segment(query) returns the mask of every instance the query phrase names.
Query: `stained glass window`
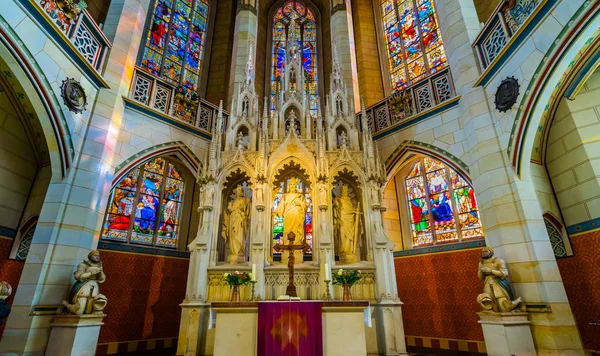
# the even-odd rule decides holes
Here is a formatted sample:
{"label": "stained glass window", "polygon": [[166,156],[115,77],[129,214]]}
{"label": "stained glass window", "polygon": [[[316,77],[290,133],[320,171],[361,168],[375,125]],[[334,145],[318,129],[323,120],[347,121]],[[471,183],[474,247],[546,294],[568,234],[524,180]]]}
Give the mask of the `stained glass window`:
{"label": "stained glass window", "polygon": [[471,186],[455,171],[439,161],[431,158],[423,158],[415,162],[405,180],[405,185],[413,243],[413,247],[447,242],[451,242],[484,236],[475,195]]}
{"label": "stained glass window", "polygon": [[392,90],[402,90],[407,86],[429,75],[437,72],[447,66],[447,61],[432,0],[380,0],[382,15],[382,21],[388,57],[388,64]]}
{"label": "stained glass window", "polygon": [[30,248],[37,224],[34,224],[22,235],[20,239],[18,248],[14,259],[21,261],[25,261],[30,249]]}
{"label": "stained glass window", "polygon": [[315,16],[311,9],[299,1],[289,1],[276,11],[273,19],[272,48],[271,96],[271,111],[274,111],[277,98],[280,92],[283,88],[283,81],[285,70],[285,55],[288,30],[293,11],[296,13],[296,32],[299,39],[298,48],[301,48],[305,87],[309,102],[310,114],[316,118],[318,103],[318,77],[317,54],[317,30]]}
{"label": "stained glass window", "polygon": [[569,254],[565,241],[561,232],[562,226],[555,217],[548,213],[544,213],[543,218],[544,222],[554,254],[556,258],[560,258],[569,256]]}
{"label": "stained glass window", "polygon": [[[300,179],[296,178],[297,185],[295,191],[300,192],[304,195],[304,200],[306,203],[306,208],[304,225],[305,229],[305,237],[306,241],[312,250],[313,238],[313,232],[312,228],[313,216],[313,211],[311,191],[310,187]],[[277,214],[273,214],[273,244],[286,244],[288,243],[287,239],[283,237],[284,229],[283,222],[283,217]],[[273,207],[273,212],[275,212],[279,206],[289,185],[292,178],[291,177],[280,184],[280,186],[276,189]],[[276,254],[281,254],[278,252],[273,252]],[[300,243],[297,240],[296,243]]]}
{"label": "stained glass window", "polygon": [[208,0],[156,0],[141,59],[140,67],[148,72],[188,91],[197,91],[200,72],[202,63],[207,25]]}
{"label": "stained glass window", "polygon": [[115,186],[111,192],[107,211],[102,230],[102,239],[161,247],[176,248],[178,243],[180,216],[185,183],[178,170],[167,158],[155,158],[138,166],[126,174]]}

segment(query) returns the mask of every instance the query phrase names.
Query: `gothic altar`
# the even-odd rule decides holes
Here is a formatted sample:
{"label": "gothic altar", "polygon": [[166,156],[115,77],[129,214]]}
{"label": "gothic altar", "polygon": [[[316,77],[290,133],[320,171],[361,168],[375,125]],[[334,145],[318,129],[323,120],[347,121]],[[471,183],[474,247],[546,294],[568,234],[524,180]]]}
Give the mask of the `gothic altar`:
{"label": "gothic altar", "polygon": [[[327,265],[335,274],[338,269],[360,269],[364,277],[352,289],[353,299],[370,301],[374,317],[373,330],[367,332],[368,353],[395,355],[406,354],[401,313],[401,303],[398,298],[392,251],[393,245],[384,232],[382,218],[382,191],[386,173],[366,121],[360,122],[355,115],[354,100],[348,95],[335,45],[329,92],[321,109],[321,102],[309,102],[305,89],[301,53],[298,49],[294,20],[292,20],[285,61],[285,73],[279,89],[279,96],[269,103],[265,96],[261,112],[254,86],[254,58],[251,44],[244,82],[236,84],[229,120],[224,120],[221,106],[205,161],[199,173],[201,222],[196,239],[188,246],[191,254],[185,299],[183,303],[177,355],[212,354],[215,342],[214,329],[208,329],[210,302],[228,301],[231,292],[222,274],[235,270],[248,271],[256,265],[255,297],[259,300],[275,300],[286,292],[288,255],[277,246],[287,244],[286,236],[293,232],[295,243],[307,246],[294,252],[295,282],[298,296],[303,300],[341,299],[341,288],[336,286],[327,297],[325,281]],[[242,300],[251,300],[250,288],[242,286]],[[316,105],[318,115],[311,115],[310,108]]]}

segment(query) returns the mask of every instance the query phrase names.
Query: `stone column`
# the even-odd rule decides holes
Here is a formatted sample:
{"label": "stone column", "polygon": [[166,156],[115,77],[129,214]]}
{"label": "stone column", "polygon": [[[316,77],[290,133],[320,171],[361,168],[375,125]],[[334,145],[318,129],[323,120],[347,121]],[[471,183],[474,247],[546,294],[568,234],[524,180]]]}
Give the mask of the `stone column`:
{"label": "stone column", "polygon": [[[257,31],[258,26],[257,11],[255,4],[252,4],[253,1],[243,0],[239,6],[235,21],[235,26],[230,74],[229,81],[229,90],[227,107],[231,107],[231,101],[237,99],[237,94],[241,85],[244,84],[246,63],[247,63],[250,46],[256,47]],[[253,50],[254,56],[257,51]]]}
{"label": "stone column", "polygon": [[538,353],[550,354],[570,352],[574,354],[583,354],[582,343],[569,305],[556,262],[543,222],[534,187],[531,181],[522,180],[515,176],[506,153],[507,135],[503,136],[489,103],[485,90],[480,87],[473,87],[480,74],[471,44],[480,31],[473,0],[435,0],[436,8],[445,49],[451,69],[457,94],[462,96],[456,118],[447,120],[443,125],[455,125],[455,137],[462,136],[464,151],[457,150],[453,152],[469,165],[474,188],[477,194],[487,245],[493,247],[498,255],[508,262],[516,292],[527,303],[549,305],[552,313],[531,313],[531,329]]}
{"label": "stone column", "polygon": [[[14,301],[12,313],[8,320],[0,347],[0,354],[5,352],[32,355],[42,355],[49,341],[51,315],[41,315],[36,312],[36,306],[58,306],[67,296],[75,266],[85,258],[89,251],[96,248],[98,235],[105,208],[114,169],[112,161],[124,111],[123,96],[128,93],[140,44],[143,38],[142,34],[149,4],[147,0],[113,0],[107,18],[105,30],[113,44],[103,76],[109,87],[96,92],[83,76],[81,82],[88,95],[88,109],[93,112],[80,115],[71,114],[74,121],[80,121],[88,115],[90,120],[81,123],[82,127],[73,130],[74,145],[75,149],[72,167],[65,177],[53,177],[48,190]],[[7,14],[15,20],[24,13]],[[65,71],[73,73],[73,67],[65,65]],[[66,79],[67,74],[61,71],[61,76]]]}
{"label": "stone column", "polygon": [[352,111],[360,107],[360,103],[358,81],[358,76],[353,24],[351,2],[348,0],[332,0],[331,21],[331,40],[336,44],[343,72],[344,79],[348,90],[348,93],[355,101],[349,104]]}

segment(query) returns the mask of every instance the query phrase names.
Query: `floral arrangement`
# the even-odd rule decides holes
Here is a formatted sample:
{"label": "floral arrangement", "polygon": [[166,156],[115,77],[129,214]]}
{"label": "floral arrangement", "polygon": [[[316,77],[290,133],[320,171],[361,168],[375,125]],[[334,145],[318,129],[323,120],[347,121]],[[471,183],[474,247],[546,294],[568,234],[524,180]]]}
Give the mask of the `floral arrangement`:
{"label": "floral arrangement", "polygon": [[235,271],[236,272],[230,273],[226,273],[225,272],[224,277],[226,281],[230,286],[241,285],[245,285],[250,283],[252,279],[252,275],[251,273]]}
{"label": "floral arrangement", "polygon": [[359,281],[362,277],[360,270],[349,270],[339,269],[333,276],[333,280],[332,284],[336,285],[352,285]]}

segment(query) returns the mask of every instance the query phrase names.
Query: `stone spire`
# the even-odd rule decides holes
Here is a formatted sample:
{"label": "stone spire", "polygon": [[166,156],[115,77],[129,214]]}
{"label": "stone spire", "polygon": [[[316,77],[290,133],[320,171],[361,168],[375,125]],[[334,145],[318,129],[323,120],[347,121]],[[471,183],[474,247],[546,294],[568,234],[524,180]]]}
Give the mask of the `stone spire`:
{"label": "stone spire", "polygon": [[332,93],[338,90],[346,91],[346,87],[345,82],[343,76],[342,68],[336,43],[334,41],[332,48],[332,62],[331,85],[331,91]]}
{"label": "stone spire", "polygon": [[245,72],[244,90],[252,92],[254,91],[254,74],[255,70],[254,63],[254,43],[251,39],[249,42],[249,48],[248,59],[246,63]]}
{"label": "stone spire", "polygon": [[205,178],[209,179],[211,178],[215,179],[217,175],[220,161],[221,145],[223,131],[224,127],[223,106],[223,101],[221,100],[219,105],[218,118],[217,116],[216,126],[213,132],[213,136],[210,143],[206,161],[204,165],[205,169]]}

